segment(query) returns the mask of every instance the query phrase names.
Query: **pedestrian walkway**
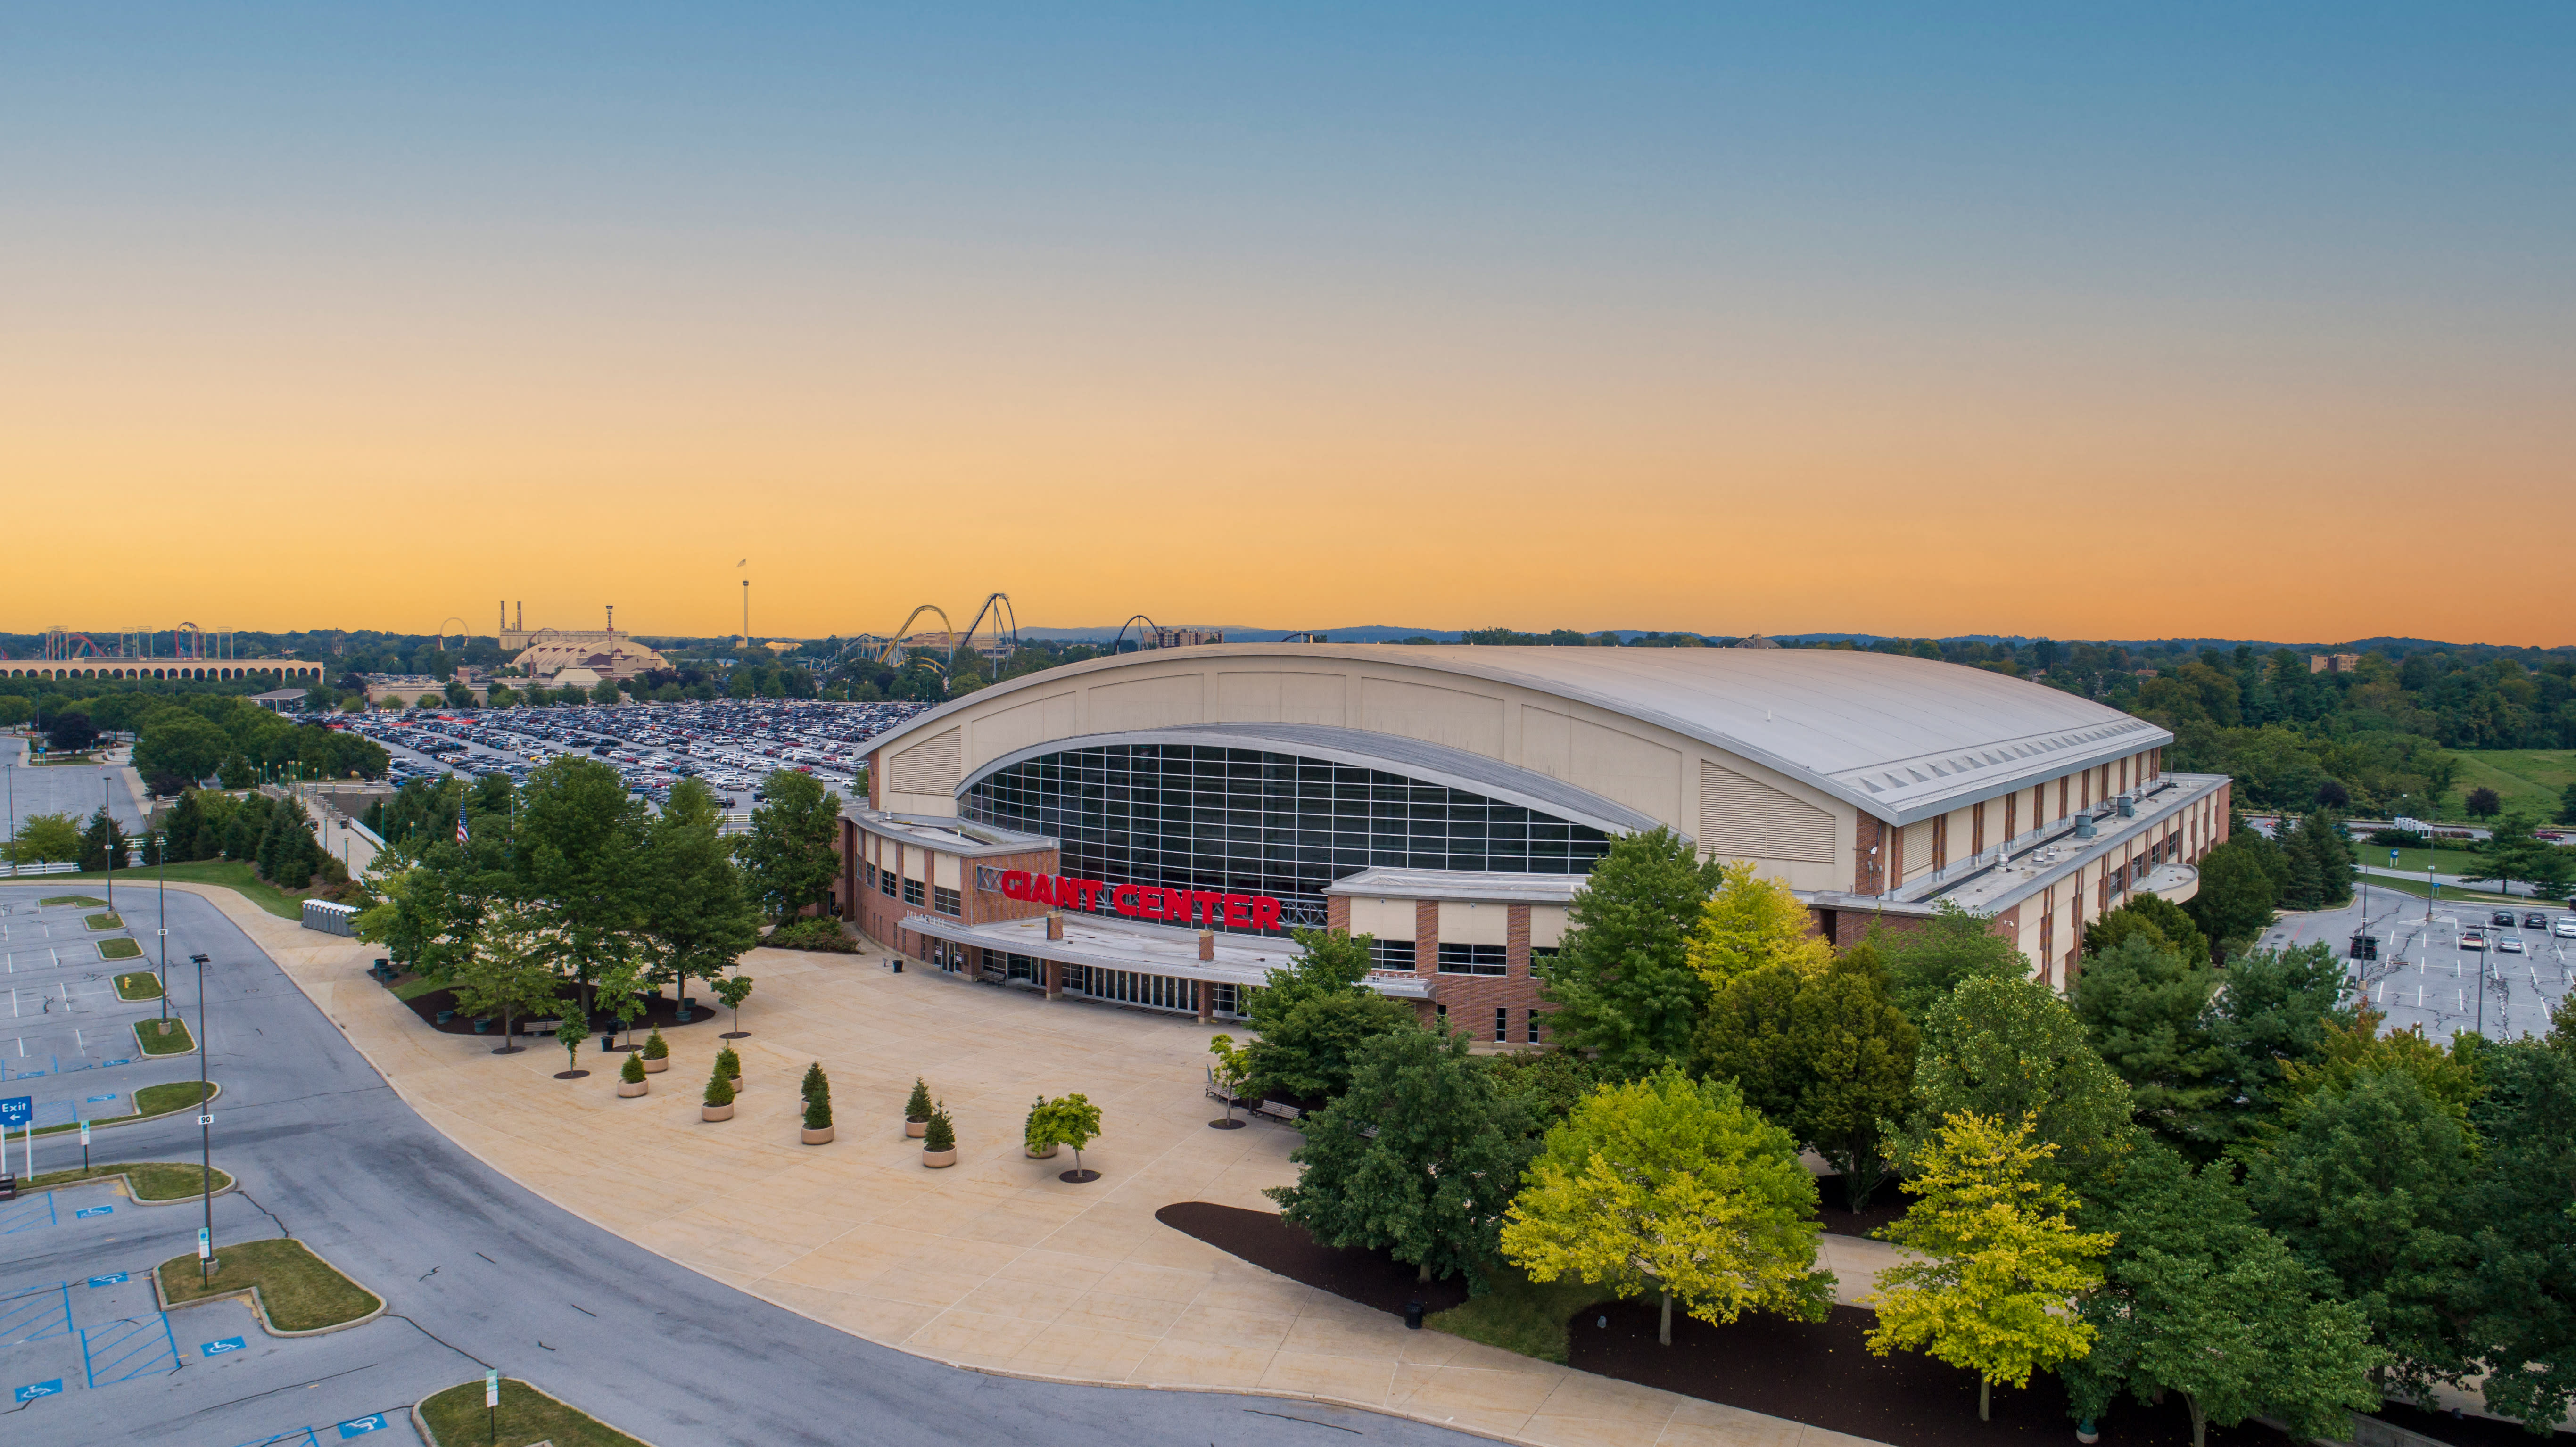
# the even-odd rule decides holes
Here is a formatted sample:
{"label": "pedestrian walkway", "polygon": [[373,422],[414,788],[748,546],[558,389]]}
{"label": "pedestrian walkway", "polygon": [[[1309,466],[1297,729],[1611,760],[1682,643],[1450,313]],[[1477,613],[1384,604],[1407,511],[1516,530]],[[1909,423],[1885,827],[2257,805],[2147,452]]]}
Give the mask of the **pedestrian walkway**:
{"label": "pedestrian walkway", "polygon": [[[1427,1330],[1272,1274],[1154,1221],[1160,1206],[1191,1199],[1268,1211],[1264,1189],[1294,1181],[1294,1132],[1268,1125],[1211,1131],[1203,1092],[1210,1028],[1180,1017],[1044,998],[920,970],[894,975],[879,958],[755,950],[744,968],[759,984],[741,1014],[745,1091],[730,1122],[701,1122],[697,1096],[718,1042],[706,1026],[671,1031],[673,1064],[644,1099],[618,1099],[610,1071],[560,1082],[561,1051],[492,1056],[488,1039],[434,1033],[365,974],[370,950],[303,931],[220,890],[202,890],[292,976],[413,1106],[465,1149],[562,1207],[684,1265],[818,1320],[905,1351],[977,1370],[1081,1383],[1238,1390],[1333,1401],[1550,1447],[1600,1443],[1828,1447],[1858,1438],[1580,1372]],[[1101,1180],[1080,1187],[1057,1180],[1069,1160],[1027,1160],[1019,1143],[1030,1098],[1080,1091],[1102,1108],[1106,1133],[1082,1154]],[[902,1100],[918,1074],[957,1121],[959,1164],[933,1172],[901,1127]],[[817,1059],[833,1078],[837,1143],[799,1146],[795,1081]],[[1880,1244],[1828,1237],[1824,1261],[1842,1271],[1873,1270]]]}

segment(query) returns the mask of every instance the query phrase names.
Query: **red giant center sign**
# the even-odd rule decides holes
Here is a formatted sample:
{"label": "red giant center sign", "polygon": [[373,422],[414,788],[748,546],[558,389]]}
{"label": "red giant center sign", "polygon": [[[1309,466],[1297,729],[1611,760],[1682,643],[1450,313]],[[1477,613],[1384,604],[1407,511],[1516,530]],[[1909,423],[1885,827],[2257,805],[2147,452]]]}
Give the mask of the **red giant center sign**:
{"label": "red giant center sign", "polygon": [[1271,930],[1278,926],[1282,906],[1276,897],[1208,891],[1196,891],[1130,884],[1111,886],[1108,882],[1011,870],[1002,873],[1000,891],[1010,899],[1095,912],[1105,902],[1112,911],[1131,917],[1184,924],[1202,922],[1209,928]]}

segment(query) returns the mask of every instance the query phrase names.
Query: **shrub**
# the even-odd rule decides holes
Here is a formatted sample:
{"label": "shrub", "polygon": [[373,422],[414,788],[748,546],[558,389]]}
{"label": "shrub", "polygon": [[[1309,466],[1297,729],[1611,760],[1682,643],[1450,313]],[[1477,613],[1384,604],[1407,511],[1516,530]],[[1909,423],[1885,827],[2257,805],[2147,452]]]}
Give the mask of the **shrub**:
{"label": "shrub", "polygon": [[1031,1110],[1024,1124],[1024,1144],[1029,1151],[1043,1151],[1050,1141],[1040,1139],[1047,1121],[1047,1100],[1041,1095],[1033,1099]]}
{"label": "shrub", "polygon": [[813,1062],[800,1082],[799,1101],[809,1101],[818,1093],[828,1094],[828,1082],[818,1062]]}
{"label": "shrub", "polygon": [[917,1077],[916,1082],[908,1098],[905,1110],[905,1120],[910,1121],[927,1121],[933,1113],[932,1099],[923,1080]]}
{"label": "shrub", "polygon": [[739,1057],[734,1049],[728,1046],[719,1050],[715,1062],[715,1073],[730,1080],[739,1079],[742,1073]]}
{"label": "shrub", "polygon": [[924,1139],[924,1150],[929,1153],[955,1149],[956,1141],[952,1123],[942,1103],[934,1106],[928,1118]]}
{"label": "shrub", "polygon": [[642,1048],[642,1057],[649,1059],[667,1059],[669,1052],[667,1044],[656,1027],[648,1037]]}
{"label": "shrub", "polygon": [[619,1072],[620,1079],[627,1083],[642,1083],[646,1076],[641,1057],[634,1054],[629,1054]]}
{"label": "shrub", "polygon": [[858,948],[857,942],[845,934],[838,920],[820,916],[800,919],[777,927],[762,942],[771,947],[825,952],[854,953]]}
{"label": "shrub", "polygon": [[804,1128],[814,1130],[830,1128],[833,1124],[828,1090],[819,1090],[807,1096],[804,1111]]}
{"label": "shrub", "polygon": [[730,1078],[719,1072],[711,1076],[704,1094],[704,1104],[711,1106],[731,1105],[734,1101],[735,1093]]}

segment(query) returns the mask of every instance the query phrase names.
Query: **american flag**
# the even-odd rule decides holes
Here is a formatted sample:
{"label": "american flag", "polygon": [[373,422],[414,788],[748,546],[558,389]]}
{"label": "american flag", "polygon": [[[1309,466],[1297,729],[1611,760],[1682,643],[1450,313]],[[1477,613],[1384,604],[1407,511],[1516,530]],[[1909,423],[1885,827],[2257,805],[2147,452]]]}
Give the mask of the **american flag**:
{"label": "american flag", "polygon": [[456,836],[457,842],[461,845],[469,844],[470,840],[467,814],[465,804],[461,801],[457,825]]}

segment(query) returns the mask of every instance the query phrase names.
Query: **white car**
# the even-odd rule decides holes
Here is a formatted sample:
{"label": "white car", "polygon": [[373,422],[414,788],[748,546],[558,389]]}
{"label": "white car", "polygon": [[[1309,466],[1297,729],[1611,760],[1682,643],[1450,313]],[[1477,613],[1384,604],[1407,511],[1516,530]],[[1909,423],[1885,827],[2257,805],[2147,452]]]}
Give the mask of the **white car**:
{"label": "white car", "polygon": [[2499,938],[2497,947],[2500,952],[2525,953],[2525,947],[2521,938],[2517,935],[2506,935]]}
{"label": "white car", "polygon": [[2560,938],[2576,938],[2576,916],[2563,916],[2557,919],[2553,927],[2553,934]]}

